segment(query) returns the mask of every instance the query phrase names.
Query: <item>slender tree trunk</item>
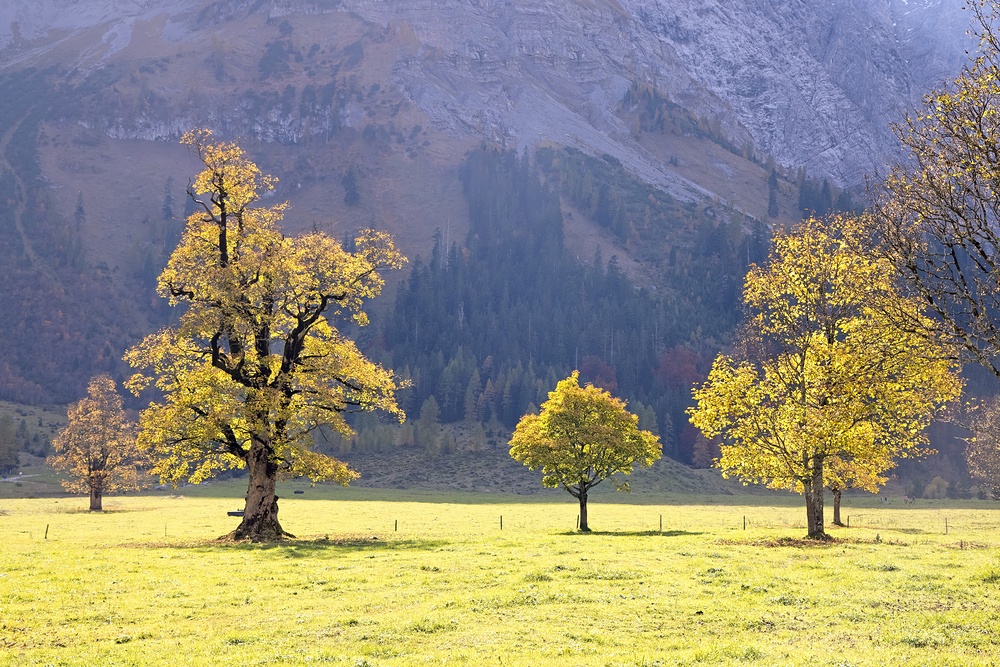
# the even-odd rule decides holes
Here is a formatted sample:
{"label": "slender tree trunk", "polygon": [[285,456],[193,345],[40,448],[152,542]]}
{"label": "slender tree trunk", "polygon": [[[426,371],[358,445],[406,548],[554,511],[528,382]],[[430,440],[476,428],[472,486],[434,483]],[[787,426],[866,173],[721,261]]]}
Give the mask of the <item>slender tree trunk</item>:
{"label": "slender tree trunk", "polygon": [[841,520],[841,502],[842,490],[838,488],[833,490],[834,509],[833,512],[833,524],[837,526],[844,526]]}
{"label": "slender tree trunk", "polygon": [[277,466],[272,460],[270,447],[263,443],[255,441],[250,449],[247,462],[249,474],[247,497],[242,522],[229,537],[238,540],[248,540],[256,542],[274,541],[293,536],[282,529],[277,517],[278,511],[277,497],[275,493]]}
{"label": "slender tree trunk", "polygon": [[824,516],[824,492],[822,459],[812,457],[812,475],[804,481],[804,495],[807,515],[808,539],[826,540],[830,537],[825,533]]}
{"label": "slender tree trunk", "polygon": [[580,512],[580,532],[590,532],[587,516],[587,492],[582,490],[579,496]]}
{"label": "slender tree trunk", "polygon": [[90,511],[103,511],[102,503],[103,491],[101,484],[90,484]]}

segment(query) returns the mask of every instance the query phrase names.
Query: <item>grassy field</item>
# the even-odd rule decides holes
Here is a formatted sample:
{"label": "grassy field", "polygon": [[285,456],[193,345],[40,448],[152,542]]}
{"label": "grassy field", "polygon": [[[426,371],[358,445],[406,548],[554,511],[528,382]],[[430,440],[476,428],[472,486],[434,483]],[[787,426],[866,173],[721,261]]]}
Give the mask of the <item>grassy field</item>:
{"label": "grassy field", "polygon": [[798,499],[744,498],[598,496],[589,511],[595,534],[575,534],[576,508],[567,495],[547,494],[532,498],[478,494],[413,492],[287,485],[280,491],[282,524],[301,538],[281,546],[224,545],[211,542],[236,524],[225,510],[242,508],[240,481],[168,493],[106,498],[104,514],[86,513],[86,498],[66,497],[0,500],[0,665],[441,665],[821,665],[829,667],[903,665],[995,665],[1000,663],[1000,513],[984,502],[881,506],[871,498],[850,499],[851,529],[831,529],[838,541],[820,547],[802,543],[804,511]]}

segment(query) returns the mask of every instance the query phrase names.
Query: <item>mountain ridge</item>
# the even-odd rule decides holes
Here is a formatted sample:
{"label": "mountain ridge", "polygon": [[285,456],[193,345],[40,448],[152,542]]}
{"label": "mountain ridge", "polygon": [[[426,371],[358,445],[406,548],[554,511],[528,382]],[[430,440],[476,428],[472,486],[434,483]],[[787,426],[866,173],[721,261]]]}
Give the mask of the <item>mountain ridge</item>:
{"label": "mountain ridge", "polygon": [[[802,0],[782,4],[750,3],[738,10],[715,0],[686,0],[666,6],[647,0],[599,0],[568,3],[454,0],[447,2],[347,0],[296,3],[237,0],[180,2],[105,0],[83,3],[67,0],[15,1],[0,10],[0,49],[8,67],[45,57],[45,50],[99,27],[101,36],[70,65],[88,70],[112,61],[132,44],[134,31],[173,45],[214,37],[230,23],[253,13],[272,23],[307,16],[336,20],[349,14],[385,31],[378,39],[410,43],[399,50],[390,74],[402,91],[436,123],[456,134],[531,147],[543,138],[625,158],[633,147],[615,109],[631,81],[649,82],[701,116],[716,116],[734,142],[752,141],[760,152],[772,154],[778,163],[803,167],[847,185],[860,183],[865,173],[880,168],[897,151],[887,125],[915,102],[926,87],[956,72],[970,40],[954,33],[967,19],[954,3],[844,0],[816,6]],[[141,136],[145,139],[175,137],[181,123]],[[640,168],[638,172],[655,183],[652,170]],[[119,129],[118,138],[140,136]],[[206,120],[184,117],[186,124]]]}

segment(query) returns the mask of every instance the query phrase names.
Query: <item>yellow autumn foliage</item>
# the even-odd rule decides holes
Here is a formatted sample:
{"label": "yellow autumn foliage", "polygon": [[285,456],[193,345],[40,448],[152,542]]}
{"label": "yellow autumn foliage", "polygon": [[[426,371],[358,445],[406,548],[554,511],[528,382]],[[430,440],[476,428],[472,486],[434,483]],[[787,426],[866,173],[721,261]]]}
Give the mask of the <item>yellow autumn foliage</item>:
{"label": "yellow autumn foliage", "polygon": [[708,437],[723,436],[718,464],[726,476],[802,493],[818,505],[821,520],[824,474],[874,491],[895,459],[927,453],[925,429],[943,404],[960,396],[962,385],[952,349],[937,340],[896,325],[902,312],[913,322],[925,317],[921,304],[898,293],[892,265],[863,253],[865,226],[857,217],[839,216],[824,221],[809,219],[788,233],[777,232],[768,266],[752,268],[746,278],[743,299],[752,314],[746,331],[755,338],[756,357],[737,361],[722,354],[715,360],[707,381],[693,392],[697,405],[689,410],[691,422]]}
{"label": "yellow autumn foliage", "polygon": [[101,497],[106,493],[140,489],[139,468],[145,459],[136,446],[135,425],[127,419],[114,381],[108,375],[99,375],[90,380],[86,397],[70,406],[67,413],[68,423],[53,440],[54,455],[48,458],[48,464],[69,474],[69,479],[62,481],[62,487],[73,493],[90,493],[92,501],[91,509],[101,509]]}
{"label": "yellow autumn foliage", "polygon": [[870,227],[880,243],[880,250],[896,265],[911,291],[927,304],[935,318],[921,322],[905,322],[908,327],[927,326],[933,335],[945,335],[967,355],[1000,378],[1000,242],[998,227],[1000,192],[1000,42],[996,25],[1000,22],[1000,1],[983,0],[966,4],[974,23],[971,34],[979,38],[979,47],[956,77],[924,96],[923,105],[892,127],[908,159],[892,167],[878,189]]}
{"label": "yellow autumn foliage", "polygon": [[277,182],[259,170],[236,144],[215,141],[209,131],[201,130],[186,134],[182,142],[192,147],[205,165],[190,187],[199,209],[188,218],[184,232],[159,279],[157,291],[175,305],[187,306],[176,325],[148,336],[125,355],[128,362],[140,370],[126,384],[137,393],[153,383],[164,398],[141,411],[139,444],[154,455],[154,472],[167,482],[199,482],[221,471],[261,460],[268,475],[299,476],[345,483],[358,476],[342,462],[313,450],[313,433],[321,424],[349,434],[343,413],[356,410],[384,410],[401,421],[404,417],[393,396],[401,385],[391,371],[369,361],[332,323],[343,316],[365,325],[364,302],[380,293],[384,283],[380,271],[398,268],[405,261],[385,232],[362,231],[351,251],[321,231],[287,238],[278,227],[288,205],[261,206],[260,200]]}
{"label": "yellow autumn foliage", "polygon": [[[606,391],[592,385],[579,386],[579,373],[575,370],[569,377],[559,382],[542,405],[539,414],[526,414],[520,420],[509,443],[511,456],[532,470],[541,469],[543,486],[554,488],[562,488],[581,501],[581,530],[587,531],[586,503],[588,491],[601,482],[617,474],[630,475],[636,463],[646,468],[661,457],[661,447],[658,437],[652,433],[638,429],[638,417],[626,409],[626,404]],[[624,481],[615,484],[619,490],[628,491],[628,483]]]}

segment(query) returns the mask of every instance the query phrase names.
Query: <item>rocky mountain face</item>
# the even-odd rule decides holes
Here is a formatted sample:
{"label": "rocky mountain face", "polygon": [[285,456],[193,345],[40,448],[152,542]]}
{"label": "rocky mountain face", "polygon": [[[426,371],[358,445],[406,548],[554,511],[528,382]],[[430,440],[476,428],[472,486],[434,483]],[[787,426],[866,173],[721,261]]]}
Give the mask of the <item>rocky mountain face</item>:
{"label": "rocky mountain face", "polygon": [[[183,131],[203,126],[241,142],[265,170],[281,178],[276,196],[293,203],[286,222],[292,230],[317,227],[342,237],[374,223],[395,233],[406,254],[427,256],[437,228],[447,241],[463,239],[470,213],[457,173],[468,151],[484,142],[524,151],[542,146],[576,148],[681,201],[692,219],[735,214],[747,220],[788,221],[798,218],[796,169],[852,187],[897,155],[888,125],[935,83],[957,72],[969,44],[966,16],[953,0],[530,0],[7,0],[0,4],[0,202],[0,261],[18,272],[0,276],[0,341],[25,354],[0,361],[0,397],[72,397],[78,388],[59,379],[70,368],[78,379],[95,370],[113,369],[124,347],[157,321],[154,279],[176,237],[184,210],[184,186],[198,165],[176,142]],[[637,285],[670,290],[652,245],[627,241],[640,238],[656,212],[636,207],[638,217],[614,236],[597,218],[614,219],[615,194],[609,184],[584,183],[595,193],[564,204],[567,249],[585,259],[602,246]],[[50,358],[45,379],[31,378],[36,358],[29,353],[39,331],[53,331],[51,346],[74,343],[72,359]],[[91,304],[130,304],[97,318]],[[57,316],[29,306],[50,301]],[[768,183],[775,164],[781,178]]]}
{"label": "rocky mountain face", "polygon": [[739,3],[739,11],[731,4],[694,1],[680,3],[636,2],[632,11],[644,29],[670,44],[692,79],[718,96],[761,149],[774,155],[779,163],[803,165],[813,172],[832,176],[842,183],[856,183],[863,173],[879,168],[895,156],[896,144],[887,128],[932,85],[956,72],[961,64],[965,16],[958,10],[958,3],[896,0],[854,0]]}
{"label": "rocky mountain face", "polygon": [[[700,117],[715,118],[737,144],[748,141],[781,164],[801,166],[850,186],[895,156],[895,144],[887,127],[931,85],[956,72],[971,41],[964,36],[968,18],[955,0],[853,0],[726,3],[719,0],[579,0],[571,2],[548,0],[304,0],[199,0],[13,0],[0,7],[0,44],[6,69],[50,61],[85,72],[166,52],[232,48],[266,57],[271,35],[246,17],[260,18],[268,25],[305,20],[316,26],[332,26],[359,19],[374,31],[360,41],[364,49],[382,45],[387,86],[396,87],[440,129],[452,135],[529,146],[547,140],[621,158],[646,179],[668,188],[685,184],[638,148],[617,112],[625,90],[633,80],[651,84]],[[360,123],[350,107],[340,109],[341,119],[323,118],[328,109],[311,109],[308,120],[290,118],[277,107],[239,109],[223,103],[177,105],[176,91],[155,89],[172,103],[158,113],[121,114],[104,128],[111,138],[171,139],[190,124],[223,123],[268,142],[297,143],[309,134],[329,134],[333,122]],[[235,54],[221,52],[216,60],[228,62]]]}

